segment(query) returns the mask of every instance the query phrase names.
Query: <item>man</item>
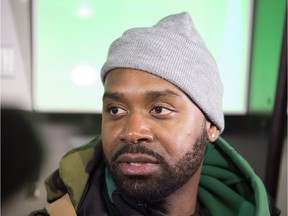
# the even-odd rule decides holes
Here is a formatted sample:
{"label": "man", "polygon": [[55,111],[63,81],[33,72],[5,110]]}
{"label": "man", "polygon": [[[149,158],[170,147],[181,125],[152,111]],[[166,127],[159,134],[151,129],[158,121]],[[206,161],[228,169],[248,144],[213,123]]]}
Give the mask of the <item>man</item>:
{"label": "man", "polygon": [[183,13],[165,17],[153,27],[130,29],[112,44],[109,50],[108,58],[101,71],[101,77],[104,84],[102,129],[102,135],[83,147],[73,150],[63,157],[59,169],[46,180],[49,204],[44,211],[34,212],[34,215],[138,215],[160,216],[167,215],[203,215],[256,215],[261,216],[270,215],[267,196],[263,183],[243,158],[218,135],[224,130],[224,121],[222,109],[222,86],[217,67],[213,59],[187,13]]}

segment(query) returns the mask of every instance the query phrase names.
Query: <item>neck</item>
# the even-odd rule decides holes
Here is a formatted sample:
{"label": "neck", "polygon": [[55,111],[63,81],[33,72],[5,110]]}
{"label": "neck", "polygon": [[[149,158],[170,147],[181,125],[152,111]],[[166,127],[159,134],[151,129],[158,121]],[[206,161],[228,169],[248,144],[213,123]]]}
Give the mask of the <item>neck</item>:
{"label": "neck", "polygon": [[154,204],[151,207],[156,209],[170,216],[175,216],[180,215],[187,216],[192,215],[196,212],[197,208],[197,192],[202,168],[202,164],[198,169],[197,171],[191,179],[184,185],[175,192],[162,201]]}

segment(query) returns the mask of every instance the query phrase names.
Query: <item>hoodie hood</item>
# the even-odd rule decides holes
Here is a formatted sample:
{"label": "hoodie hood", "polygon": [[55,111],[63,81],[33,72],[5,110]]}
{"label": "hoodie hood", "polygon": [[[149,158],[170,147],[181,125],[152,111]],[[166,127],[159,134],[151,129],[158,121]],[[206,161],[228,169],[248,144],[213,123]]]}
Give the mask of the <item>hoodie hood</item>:
{"label": "hoodie hood", "polygon": [[208,143],[205,155],[198,191],[198,197],[200,202],[210,211],[213,216],[227,215],[250,216],[248,215],[266,216],[270,215],[266,190],[264,184],[244,158],[222,138],[220,136],[215,143]]}

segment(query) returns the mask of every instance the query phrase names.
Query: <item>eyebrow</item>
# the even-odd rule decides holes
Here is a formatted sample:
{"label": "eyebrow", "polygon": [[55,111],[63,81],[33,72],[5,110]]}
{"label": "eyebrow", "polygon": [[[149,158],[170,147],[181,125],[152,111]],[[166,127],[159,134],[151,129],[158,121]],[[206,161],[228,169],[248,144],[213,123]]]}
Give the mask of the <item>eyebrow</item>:
{"label": "eyebrow", "polygon": [[[161,97],[178,97],[180,98],[181,96],[175,92],[170,90],[162,90],[160,91],[149,91],[145,93],[146,97],[153,100]],[[110,99],[119,100],[124,97],[123,96],[122,93],[116,92],[105,92],[103,95],[102,99]]]}
{"label": "eyebrow", "polygon": [[106,99],[110,99],[119,100],[121,97],[122,99],[122,97],[121,93],[115,92],[105,92],[103,95],[102,100]]}
{"label": "eyebrow", "polygon": [[148,91],[146,95],[147,95],[148,98],[152,99],[156,99],[162,97],[178,97],[180,98],[181,96],[175,92],[170,90],[164,90],[162,91]]}

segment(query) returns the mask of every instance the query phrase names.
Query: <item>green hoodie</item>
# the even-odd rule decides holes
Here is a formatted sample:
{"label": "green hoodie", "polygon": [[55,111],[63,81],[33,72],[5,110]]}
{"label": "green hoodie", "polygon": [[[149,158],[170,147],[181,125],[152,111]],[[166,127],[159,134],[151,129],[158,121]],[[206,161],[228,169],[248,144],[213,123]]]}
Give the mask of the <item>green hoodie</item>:
{"label": "green hoodie", "polygon": [[[208,209],[212,216],[221,216],[225,215],[234,216],[270,216],[268,197],[263,183],[243,157],[237,153],[235,149],[230,146],[223,138],[219,137],[215,143],[208,143],[204,159],[198,191],[198,199],[204,208]],[[78,209],[90,175],[94,169],[101,162],[102,146],[101,137],[97,137],[86,145],[68,152],[62,159],[58,169],[45,180],[48,202],[52,202],[58,199],[68,192],[69,195],[75,209]],[[109,184],[106,179],[106,183],[109,191]]]}
{"label": "green hoodie", "polygon": [[200,184],[198,190],[198,195],[199,199],[203,204],[213,215],[239,215],[248,216],[252,215],[263,216],[270,215],[269,210],[268,199],[265,187],[260,178],[256,175],[254,171],[244,158],[236,152],[236,150],[229,145],[223,138],[219,137],[216,142],[207,146],[207,150],[204,159],[204,163],[201,175]]}

